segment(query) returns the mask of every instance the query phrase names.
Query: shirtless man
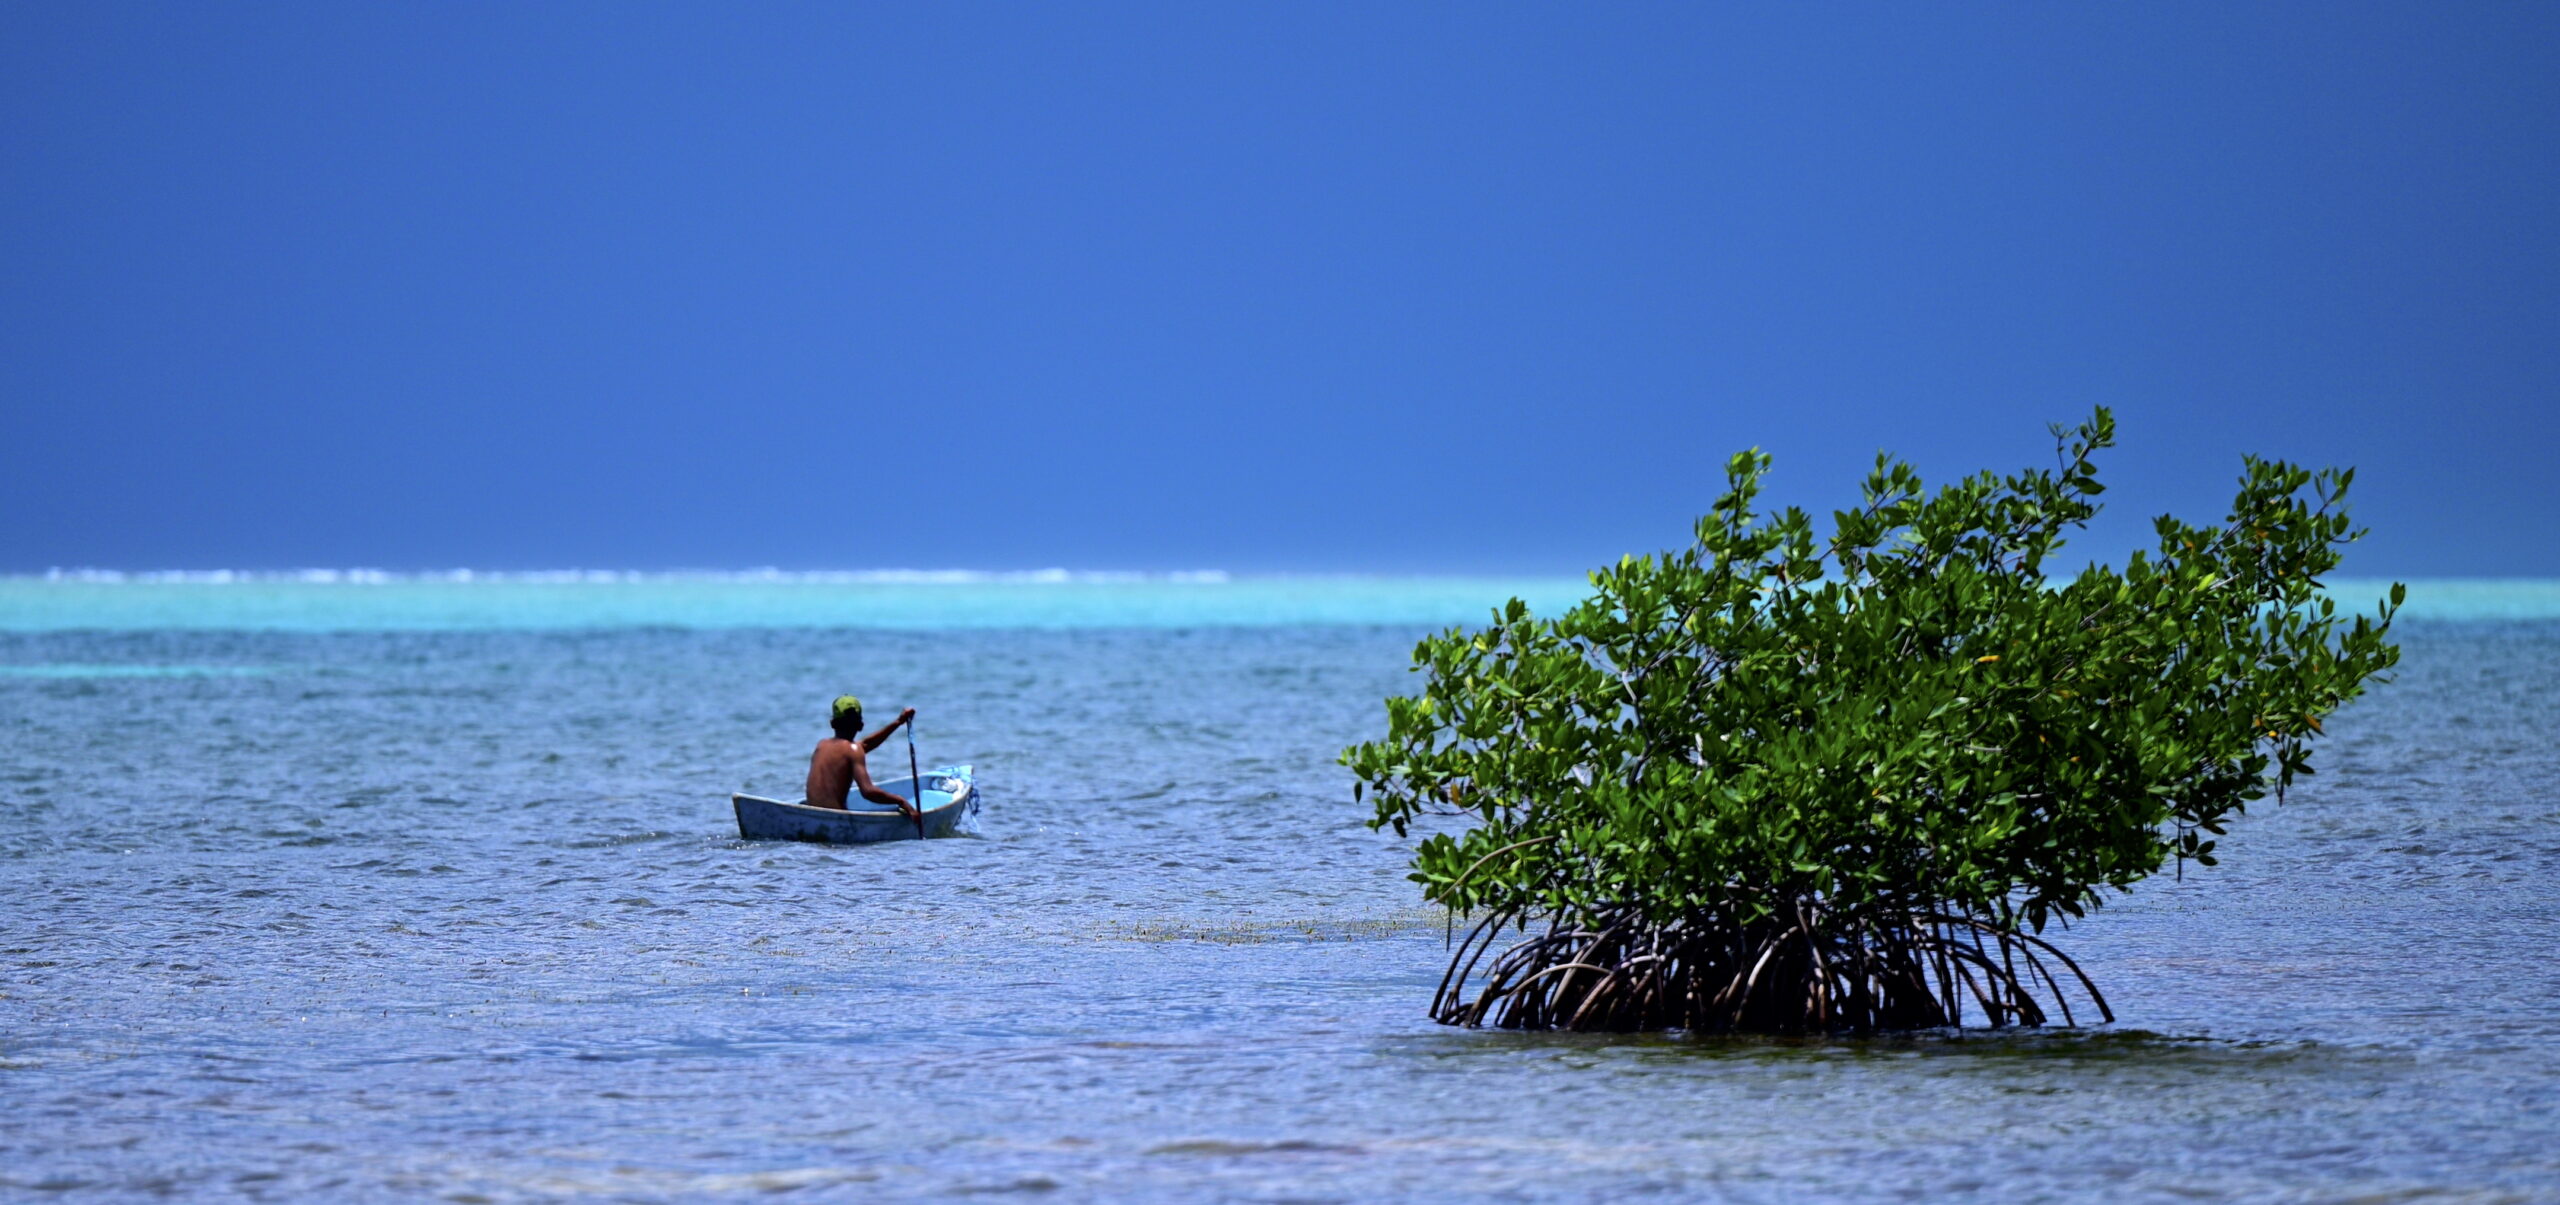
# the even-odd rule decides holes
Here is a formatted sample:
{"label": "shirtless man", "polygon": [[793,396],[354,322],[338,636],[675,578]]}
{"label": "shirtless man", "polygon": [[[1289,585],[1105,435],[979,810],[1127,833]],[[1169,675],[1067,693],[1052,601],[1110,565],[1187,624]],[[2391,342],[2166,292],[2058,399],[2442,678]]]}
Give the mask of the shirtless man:
{"label": "shirtless man", "polygon": [[806,784],[806,802],[820,808],[846,809],[849,790],[858,788],[864,800],[897,808],[902,815],[914,820],[918,814],[908,800],[875,786],[867,771],[867,756],[900,727],[911,722],[917,712],[912,708],[905,709],[892,723],[867,736],[861,734],[862,712],[859,699],[848,694],[834,700],[831,723],[835,736],[821,741],[813,752]]}

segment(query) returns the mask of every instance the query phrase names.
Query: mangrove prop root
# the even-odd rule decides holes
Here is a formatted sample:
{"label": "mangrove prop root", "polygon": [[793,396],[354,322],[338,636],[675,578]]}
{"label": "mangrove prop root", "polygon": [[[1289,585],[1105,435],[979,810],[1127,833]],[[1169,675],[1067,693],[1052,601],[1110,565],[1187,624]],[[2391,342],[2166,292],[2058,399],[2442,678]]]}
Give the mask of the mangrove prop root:
{"label": "mangrove prop root", "polygon": [[[2002,917],[1937,911],[1831,917],[1817,900],[1799,900],[1751,919],[1724,910],[1704,910],[1666,922],[1649,920],[1632,908],[1574,917],[1496,913],[1480,918],[1456,944],[1430,1010],[1435,1019],[1452,1025],[1618,1032],[1671,1029],[1785,1034],[1866,1033],[1964,1025],[1970,1004],[1985,1025],[2042,1026],[2058,1012],[2065,1024],[2076,1024],[2075,993],[2104,1021],[2114,1018],[2103,997],[2079,966],[2055,947]],[[1506,933],[1523,935],[1505,947]]]}

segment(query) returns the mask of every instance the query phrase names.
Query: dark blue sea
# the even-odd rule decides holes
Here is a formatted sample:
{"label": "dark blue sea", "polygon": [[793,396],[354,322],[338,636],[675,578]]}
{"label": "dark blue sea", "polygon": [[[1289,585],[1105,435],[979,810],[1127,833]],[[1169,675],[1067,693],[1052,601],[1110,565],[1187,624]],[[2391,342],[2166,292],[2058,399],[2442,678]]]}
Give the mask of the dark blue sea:
{"label": "dark blue sea", "polygon": [[[1422,1015],[1445,958],[1443,918],[1419,906],[1400,841],[1366,829],[1336,751],[1378,731],[1417,635],[1520,593],[1553,607],[1573,582],[578,575],[418,579],[336,574],[297,578],[77,576],[0,581],[0,1198],[15,1200],[863,1200],[972,1195],[1057,1201],[1702,1200],[2554,1201],[2560,1183],[2560,584],[2415,583],[2398,679],[2335,718],[2314,780],[2235,827],[2220,866],[2148,882],[2059,939],[2109,993],[2119,1021],[2092,1029],[1830,1041],[1567,1037],[1448,1030]],[[974,838],[849,849],[739,841],[729,793],[794,794],[834,694],[918,710],[922,759],[975,764],[987,801]]]}

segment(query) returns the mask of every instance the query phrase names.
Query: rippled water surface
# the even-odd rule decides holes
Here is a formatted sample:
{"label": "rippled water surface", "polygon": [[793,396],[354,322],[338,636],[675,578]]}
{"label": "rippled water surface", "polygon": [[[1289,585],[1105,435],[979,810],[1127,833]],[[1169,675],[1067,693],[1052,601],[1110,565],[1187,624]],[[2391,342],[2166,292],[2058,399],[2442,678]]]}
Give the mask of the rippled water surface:
{"label": "rippled water surface", "polygon": [[[1541,1037],[1444,1030],[1419,1012],[1441,970],[1443,928],[1415,906],[1397,842],[1364,829],[1334,751],[1377,727],[1417,628],[1347,623],[1033,630],[60,630],[0,634],[0,1195],[58,1198],[652,1199],[789,1189],[809,1200],[1014,1192],[1054,1199],[1799,1199],[2554,1200],[2560,1193],[2560,624],[2534,619],[2410,622],[2402,680],[2339,716],[2312,787],[2235,828],[2222,867],[2146,885],[2066,939],[2116,1003],[2119,1025],[2074,1033],[1807,1043]],[[981,838],[849,849],[738,841],[726,794],[794,792],[829,696],[920,706],[924,758],[977,763],[988,797]]]}

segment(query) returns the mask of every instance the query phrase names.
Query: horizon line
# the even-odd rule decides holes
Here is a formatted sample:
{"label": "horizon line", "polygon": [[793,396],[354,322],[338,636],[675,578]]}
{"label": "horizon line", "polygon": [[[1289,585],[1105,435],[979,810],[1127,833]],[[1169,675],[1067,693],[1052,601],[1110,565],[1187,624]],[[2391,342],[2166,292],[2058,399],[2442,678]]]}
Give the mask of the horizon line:
{"label": "horizon line", "polygon": [[[1135,584],[1215,585],[1246,581],[1545,581],[1584,580],[1590,571],[1287,570],[1239,571],[1215,568],[1164,570],[1076,569],[1057,567],[1006,570],[949,568],[791,569],[769,566],[747,568],[611,569],[571,568],[539,569],[384,569],[375,567],[266,569],[126,569],[85,567],[50,567],[41,571],[0,571],[0,583],[183,585],[264,584],[353,585],[436,584],[642,584],[655,583],[905,585],[1090,585]],[[2337,582],[2560,583],[2560,575],[2410,575],[2350,573],[2329,575]]]}

